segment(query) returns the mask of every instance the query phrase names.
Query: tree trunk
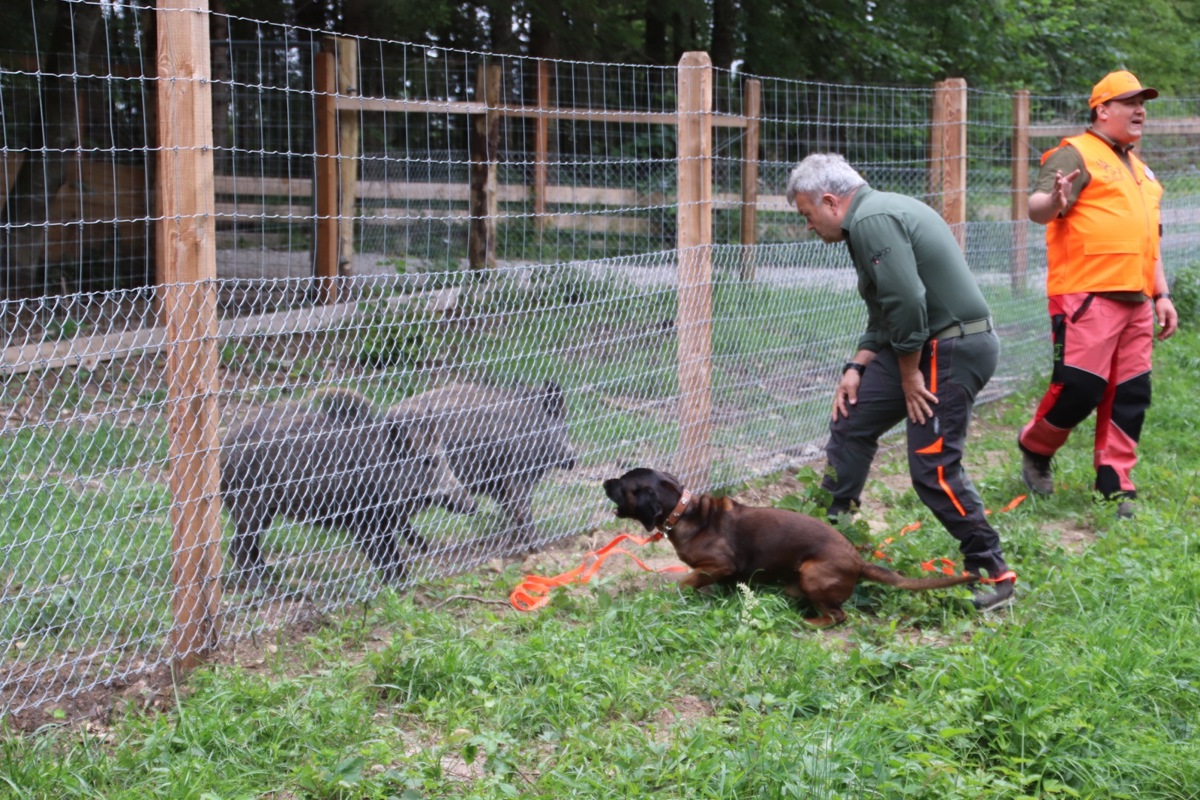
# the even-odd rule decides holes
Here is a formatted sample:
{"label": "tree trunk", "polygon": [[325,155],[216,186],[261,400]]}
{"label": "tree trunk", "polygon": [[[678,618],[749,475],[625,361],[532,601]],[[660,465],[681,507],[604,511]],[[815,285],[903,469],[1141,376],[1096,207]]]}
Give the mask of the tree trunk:
{"label": "tree trunk", "polygon": [[646,62],[653,65],[662,66],[668,66],[674,63],[668,56],[667,47],[667,26],[662,7],[656,0],[646,0],[644,12],[645,38],[644,50]]}
{"label": "tree trunk", "polygon": [[48,220],[53,199],[64,185],[78,176],[80,117],[75,81],[78,64],[86,64],[100,15],[100,4],[64,2],[57,3],[57,13],[49,52],[39,69],[42,118],[34,119],[30,146],[8,194],[5,210],[6,234],[5,287],[19,291],[29,290],[38,282],[46,258],[44,225]]}
{"label": "tree trunk", "polygon": [[369,37],[383,35],[372,28],[373,23],[372,10],[374,6],[373,0],[345,0],[342,5],[342,23],[340,27],[341,32],[351,36],[362,37]]}
{"label": "tree trunk", "polygon": [[520,50],[520,44],[513,29],[513,4],[504,0],[491,0],[486,6],[488,12],[490,25],[489,36],[493,53],[502,54],[518,54]]}
{"label": "tree trunk", "polygon": [[232,137],[229,125],[231,97],[232,68],[231,64],[230,29],[225,0],[210,0],[210,34],[212,45],[211,63],[213,110],[212,114],[213,126],[214,169],[217,174],[229,174],[232,170]]}
{"label": "tree trunk", "polygon": [[529,49],[531,57],[552,60],[557,60],[560,56],[559,41],[561,37],[562,9],[560,0],[539,0],[530,4],[530,16]]}
{"label": "tree trunk", "polygon": [[735,0],[712,0],[712,20],[710,54],[714,67],[729,69],[735,59],[736,9]]}

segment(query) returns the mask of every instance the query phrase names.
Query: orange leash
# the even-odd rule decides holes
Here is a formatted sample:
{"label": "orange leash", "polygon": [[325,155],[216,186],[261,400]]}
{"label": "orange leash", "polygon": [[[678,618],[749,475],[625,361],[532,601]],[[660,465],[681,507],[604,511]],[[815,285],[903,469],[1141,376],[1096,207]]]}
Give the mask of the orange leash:
{"label": "orange leash", "polygon": [[513,608],[519,611],[533,611],[549,603],[550,593],[554,588],[572,583],[586,584],[599,570],[604,561],[611,555],[619,553],[627,555],[643,570],[657,573],[682,572],[689,570],[686,566],[679,564],[656,569],[649,567],[632,553],[617,546],[622,542],[629,541],[640,546],[662,539],[663,533],[658,533],[644,538],[624,533],[619,535],[603,547],[585,554],[583,563],[571,570],[552,577],[529,575],[510,594],[509,601]]}
{"label": "orange leash", "polygon": [[[898,538],[920,529],[923,525],[917,521],[904,526],[895,537],[887,537],[872,553],[873,557],[890,562],[890,560],[882,550]],[[952,560],[944,558],[936,558],[921,563],[922,570],[929,572],[940,572],[947,575],[956,575],[957,571]],[[1005,580],[1016,580],[1016,573],[1010,570],[997,577],[980,578],[980,583],[994,583]],[[1002,513],[1016,509],[1028,496],[1023,494],[1016,497],[1006,505],[998,510]],[[992,514],[991,510],[985,508],[985,514]]]}

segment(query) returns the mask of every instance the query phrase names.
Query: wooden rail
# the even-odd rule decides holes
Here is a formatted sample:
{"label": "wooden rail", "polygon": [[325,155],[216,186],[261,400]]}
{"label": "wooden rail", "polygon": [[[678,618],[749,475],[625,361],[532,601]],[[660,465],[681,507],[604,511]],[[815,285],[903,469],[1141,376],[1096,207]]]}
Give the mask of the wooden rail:
{"label": "wooden rail", "polygon": [[[468,264],[474,270],[494,265],[498,202],[533,202],[536,229],[567,227],[600,230],[645,229],[644,221],[546,214],[547,203],[585,203],[580,190],[546,185],[549,142],[548,123],[553,120],[605,123],[636,123],[682,127],[680,112],[557,108],[550,105],[550,70],[545,62],[538,62],[535,106],[512,106],[503,102],[500,65],[479,65],[474,101],[424,100],[359,96],[354,71],[344,65],[357,62],[357,39],[330,36],[317,63],[317,151],[318,167],[317,258],[319,275],[333,275],[353,251],[353,198],[367,197],[369,189],[344,173],[357,173],[356,156],[341,147],[357,140],[361,113],[465,114],[471,121],[471,178],[465,199],[469,204]],[[758,99],[744,107],[743,115],[715,114],[709,102],[701,114],[709,127],[746,128],[748,142],[743,163],[742,197],[729,205],[741,209],[742,244],[754,245],[758,162]],[[508,195],[497,181],[499,124],[502,118],[535,119],[534,181],[530,190],[508,187]],[[322,199],[334,194],[323,185],[337,183],[342,203],[337,219],[322,210]],[[592,204],[623,204],[637,193],[625,192],[606,196],[593,194]],[[334,68],[321,59],[337,54],[337,85],[328,84]],[[757,81],[748,81],[744,94],[757,98]],[[375,220],[395,221],[400,215],[386,211]],[[336,234],[340,247],[334,248],[321,240]],[[745,274],[753,274],[752,259],[742,266]],[[431,212],[420,211],[417,216],[434,216]],[[457,210],[443,215],[458,216]]]}
{"label": "wooden rail", "polygon": [[[549,107],[499,106],[490,110],[500,117],[611,123],[632,123],[677,125],[678,115],[672,112],[614,111],[599,109],[564,109]],[[489,109],[486,103],[471,101],[411,100],[387,98],[339,97],[335,100],[338,111],[473,115],[487,113]],[[714,127],[745,128],[748,123],[745,117],[714,113],[710,109],[707,113]]]}

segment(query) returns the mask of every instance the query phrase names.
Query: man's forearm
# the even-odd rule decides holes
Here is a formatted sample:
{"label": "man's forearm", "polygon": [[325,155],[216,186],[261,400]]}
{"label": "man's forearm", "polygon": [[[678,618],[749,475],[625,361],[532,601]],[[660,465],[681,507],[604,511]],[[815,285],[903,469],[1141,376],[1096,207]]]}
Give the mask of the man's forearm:
{"label": "man's forearm", "polygon": [[877,354],[873,351],[864,348],[857,351],[851,360],[856,363],[866,366],[870,364],[875,358]]}
{"label": "man's forearm", "polygon": [[1056,207],[1052,195],[1045,192],[1035,192],[1029,197],[1028,208],[1028,216],[1031,221],[1043,225],[1047,224],[1059,215],[1060,209]]}
{"label": "man's forearm", "polygon": [[899,365],[902,379],[919,372],[921,355],[921,350],[917,350],[909,353],[897,353],[897,358]]}
{"label": "man's forearm", "polygon": [[1154,295],[1161,295],[1169,292],[1169,286],[1166,275],[1164,263],[1161,256],[1156,260],[1154,274]]}

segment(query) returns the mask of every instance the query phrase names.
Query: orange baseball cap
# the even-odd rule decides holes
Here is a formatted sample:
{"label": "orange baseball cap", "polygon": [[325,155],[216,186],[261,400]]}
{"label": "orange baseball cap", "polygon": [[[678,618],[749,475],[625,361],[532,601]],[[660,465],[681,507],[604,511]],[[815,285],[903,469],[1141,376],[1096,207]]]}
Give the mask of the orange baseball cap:
{"label": "orange baseball cap", "polygon": [[1089,101],[1089,108],[1094,108],[1098,105],[1114,100],[1127,99],[1141,94],[1147,100],[1156,98],[1159,94],[1156,89],[1142,86],[1139,81],[1131,72],[1121,70],[1109,73],[1094,86]]}

